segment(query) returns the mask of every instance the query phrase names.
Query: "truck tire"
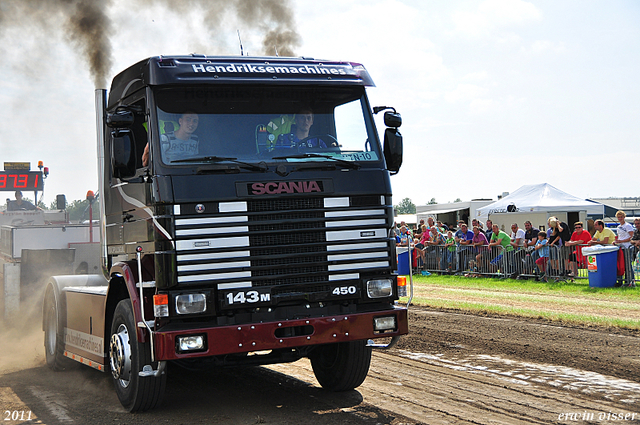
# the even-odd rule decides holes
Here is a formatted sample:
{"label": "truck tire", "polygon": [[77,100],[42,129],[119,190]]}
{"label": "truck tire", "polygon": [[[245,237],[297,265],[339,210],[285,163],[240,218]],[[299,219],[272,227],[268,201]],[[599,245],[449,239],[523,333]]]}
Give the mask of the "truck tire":
{"label": "truck tire", "polygon": [[48,291],[45,297],[43,310],[44,316],[44,336],[45,356],[48,367],[55,371],[62,371],[69,362],[64,355],[64,348],[62,326],[60,315],[59,306],[57,305],[55,297],[51,291]]}
{"label": "truck tire", "polygon": [[145,365],[151,365],[155,371],[158,363],[151,364],[150,343],[138,343],[137,338],[136,326],[130,299],[124,299],[118,303],[115,310],[111,327],[109,353],[110,365],[116,392],[119,399],[124,408],[130,412],[145,411],[156,407],[161,402],[164,392],[166,381],[166,373],[162,373],[159,377],[149,376],[140,378],[139,373]]}
{"label": "truck tire", "polygon": [[366,346],[366,341],[352,341],[325,345],[317,347],[310,355],[311,364],[316,378],[322,387],[328,390],[337,392],[351,390],[361,385],[367,375],[370,366],[372,349]]}

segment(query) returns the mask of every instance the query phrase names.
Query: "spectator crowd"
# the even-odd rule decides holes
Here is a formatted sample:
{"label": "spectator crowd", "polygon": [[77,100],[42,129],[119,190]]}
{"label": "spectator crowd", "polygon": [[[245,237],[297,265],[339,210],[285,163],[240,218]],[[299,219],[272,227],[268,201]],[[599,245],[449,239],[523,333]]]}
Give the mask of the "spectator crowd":
{"label": "spectator crowd", "polygon": [[587,224],[579,221],[570,225],[551,216],[547,222],[546,231],[537,229],[529,220],[524,222],[524,229],[517,222],[510,225],[510,234],[489,219],[484,223],[476,219],[472,220],[470,229],[466,221],[458,221],[457,226],[447,225],[430,217],[411,229],[403,222],[396,226],[396,246],[410,246],[413,250],[413,265],[418,269],[429,269],[447,273],[475,276],[498,273],[513,278],[533,277],[537,280],[552,277],[570,279],[577,277],[580,269],[586,268],[586,259],[582,252],[582,247],[598,245],[618,246],[618,285],[635,286],[632,265],[640,249],[640,219],[636,218],[632,225],[626,221],[626,214],[622,210],[615,213],[618,221],[615,233],[601,220],[588,220]]}

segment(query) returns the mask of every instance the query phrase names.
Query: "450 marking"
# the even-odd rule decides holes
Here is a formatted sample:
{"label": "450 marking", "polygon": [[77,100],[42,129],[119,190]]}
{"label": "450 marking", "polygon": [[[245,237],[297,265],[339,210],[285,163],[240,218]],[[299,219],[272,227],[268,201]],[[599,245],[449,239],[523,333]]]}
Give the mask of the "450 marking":
{"label": "450 marking", "polygon": [[352,286],[343,286],[335,287],[332,292],[333,295],[339,295],[337,296],[344,295],[354,295],[358,292],[356,286],[350,285]]}
{"label": "450 marking", "polygon": [[261,293],[254,290],[248,291],[230,292],[226,294],[226,300],[228,305],[249,303],[268,302],[270,301],[270,293]]}

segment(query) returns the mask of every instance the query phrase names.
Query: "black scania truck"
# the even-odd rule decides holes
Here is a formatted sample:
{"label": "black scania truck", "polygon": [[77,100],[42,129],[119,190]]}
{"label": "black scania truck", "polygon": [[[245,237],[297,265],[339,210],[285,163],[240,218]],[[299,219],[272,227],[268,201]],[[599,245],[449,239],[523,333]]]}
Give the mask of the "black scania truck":
{"label": "black scania truck", "polygon": [[[390,175],[398,172],[402,159],[401,116],[392,108],[370,106],[364,88],[374,84],[362,64],[296,58],[217,57],[193,55],[148,58],[116,75],[107,98],[106,90],[96,90],[103,275],[52,276],[45,292],[43,322],[47,363],[58,371],[69,358],[113,375],[117,395],[125,408],[132,412],[154,408],[161,401],[169,361],[190,367],[215,367],[285,363],[308,357],[320,385],[339,392],[360,386],[368,372],[372,348],[374,338],[391,338],[391,344],[408,331],[407,310],[396,305],[398,291]],[[385,111],[384,147],[379,141],[372,112]]]}

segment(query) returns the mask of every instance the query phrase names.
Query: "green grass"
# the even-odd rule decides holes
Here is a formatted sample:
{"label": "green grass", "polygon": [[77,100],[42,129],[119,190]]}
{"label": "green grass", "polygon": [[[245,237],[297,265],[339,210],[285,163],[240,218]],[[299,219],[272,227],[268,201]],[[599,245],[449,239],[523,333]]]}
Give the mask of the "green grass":
{"label": "green grass", "polygon": [[[574,282],[540,282],[508,279],[476,278],[430,275],[432,276],[413,276],[414,296],[412,303],[416,305],[481,313],[539,318],[576,324],[636,329],[640,329],[640,290],[633,288],[591,288],[585,278]],[[408,296],[400,300],[407,303]]]}

